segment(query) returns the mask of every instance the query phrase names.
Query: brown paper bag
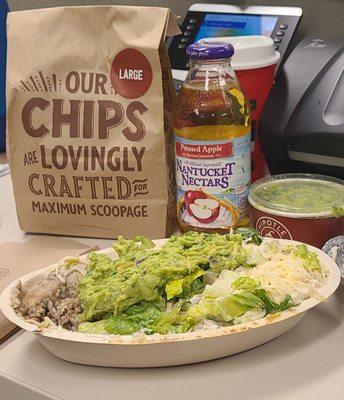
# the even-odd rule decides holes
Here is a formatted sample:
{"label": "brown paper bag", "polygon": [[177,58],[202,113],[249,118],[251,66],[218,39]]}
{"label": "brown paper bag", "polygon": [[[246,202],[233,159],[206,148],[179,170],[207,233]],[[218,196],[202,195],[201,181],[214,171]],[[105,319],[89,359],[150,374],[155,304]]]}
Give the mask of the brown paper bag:
{"label": "brown paper bag", "polygon": [[175,212],[172,156],[171,152],[172,130],[172,111],[174,95],[167,51],[164,44],[165,36],[179,33],[178,28],[168,9],[151,7],[100,6],[96,7],[66,7],[14,12],[8,14],[7,100],[8,151],[19,223],[22,230],[33,232],[112,238],[118,235],[130,236],[143,235],[153,238],[165,237],[172,232]]}
{"label": "brown paper bag", "polygon": [[[12,282],[22,276],[30,272],[57,262],[62,258],[69,255],[79,255],[98,250],[98,246],[91,247],[69,239],[41,236],[30,239],[24,243],[19,243],[7,242],[0,245],[0,293]],[[0,310],[0,343],[16,330],[16,326],[6,319]]]}

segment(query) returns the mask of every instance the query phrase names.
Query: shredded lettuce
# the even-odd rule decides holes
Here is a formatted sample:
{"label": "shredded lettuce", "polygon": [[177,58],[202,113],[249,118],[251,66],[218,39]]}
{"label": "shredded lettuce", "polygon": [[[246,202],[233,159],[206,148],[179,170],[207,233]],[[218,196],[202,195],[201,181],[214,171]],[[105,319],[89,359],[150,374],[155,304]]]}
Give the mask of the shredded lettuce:
{"label": "shredded lettuce", "polygon": [[271,299],[267,294],[265,289],[256,289],[254,293],[255,293],[255,295],[261,299],[264,304],[264,307],[267,313],[267,314],[271,314],[283,311],[295,306],[296,304],[295,305],[292,298],[290,295],[286,295],[283,301],[279,303],[277,303],[271,300]]}
{"label": "shredded lettuce", "polygon": [[106,321],[105,326],[105,330],[109,333],[119,334],[124,335],[131,334],[140,330],[146,330],[146,333],[151,333],[150,325],[162,314],[162,311],[152,303],[147,303],[143,302],[132,306],[125,311],[122,315],[116,315],[111,317]]}
{"label": "shredded lettuce", "polygon": [[241,290],[245,290],[252,291],[257,288],[260,284],[259,281],[257,281],[247,276],[242,276],[234,281],[232,284],[232,288],[234,289]]}
{"label": "shredded lettuce", "polygon": [[262,243],[262,239],[259,235],[257,231],[253,228],[247,227],[240,227],[235,230],[235,233],[241,235],[241,236],[246,242],[247,243],[252,243],[258,245],[259,245]]}
{"label": "shredded lettuce", "polygon": [[122,315],[111,316],[108,318],[100,321],[81,323],[78,328],[78,332],[101,333],[127,335],[132,334],[143,329],[146,333],[151,333],[150,326],[162,313],[162,310],[155,306],[154,304],[143,302],[132,306],[125,311]]}
{"label": "shredded lettuce", "polygon": [[188,319],[184,310],[182,312],[183,302],[179,302],[168,312],[163,313],[155,322],[151,324],[150,329],[156,333],[162,334],[173,333],[180,333],[187,332],[191,327],[196,324],[189,318]]}
{"label": "shredded lettuce", "polygon": [[[199,277],[205,274],[205,270],[199,269],[183,278],[171,281],[166,284],[165,290],[167,297],[167,301],[177,296],[185,298],[195,293],[195,291],[198,291],[197,286],[196,288],[194,284],[191,288],[192,283]],[[202,281],[197,281],[200,282]]]}
{"label": "shredded lettuce", "polygon": [[304,268],[308,271],[321,271],[321,269],[319,261],[316,253],[308,250],[307,246],[304,244],[300,245],[296,245],[296,249],[294,251],[294,255],[302,259]]}
{"label": "shredded lettuce", "polygon": [[247,291],[242,292],[238,293],[223,299],[219,303],[223,312],[222,317],[226,318],[227,320],[231,320],[237,317],[254,308],[262,307],[262,303],[260,299],[252,293]]}
{"label": "shredded lettuce", "polygon": [[77,331],[80,333],[99,334],[105,334],[109,333],[105,330],[105,326],[106,320],[99,320],[101,321],[93,322],[84,322],[79,324]]}
{"label": "shredded lettuce", "polygon": [[182,293],[178,295],[178,298],[183,299],[188,299],[197,294],[202,293],[204,286],[203,277],[196,278],[198,279],[193,280],[189,286],[185,286],[183,289]]}

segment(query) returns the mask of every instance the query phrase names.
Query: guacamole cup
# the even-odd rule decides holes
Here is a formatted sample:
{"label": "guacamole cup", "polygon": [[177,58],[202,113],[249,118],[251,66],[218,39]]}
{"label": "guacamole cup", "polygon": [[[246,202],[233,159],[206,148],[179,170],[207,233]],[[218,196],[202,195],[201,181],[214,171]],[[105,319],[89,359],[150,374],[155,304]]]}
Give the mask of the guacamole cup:
{"label": "guacamole cup", "polygon": [[344,182],[338,179],[321,175],[297,173],[293,174],[285,174],[266,177],[255,182],[251,187],[248,200],[252,208],[253,225],[262,236],[276,238],[297,240],[321,248],[325,242],[331,238],[344,233]]}

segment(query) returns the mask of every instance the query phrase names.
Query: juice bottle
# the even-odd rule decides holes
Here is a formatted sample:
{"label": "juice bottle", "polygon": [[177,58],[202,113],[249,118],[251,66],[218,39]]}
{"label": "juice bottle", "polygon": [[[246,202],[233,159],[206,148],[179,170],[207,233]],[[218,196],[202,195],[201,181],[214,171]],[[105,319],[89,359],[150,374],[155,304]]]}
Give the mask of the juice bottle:
{"label": "juice bottle", "polygon": [[214,232],[225,233],[232,227],[249,225],[249,208],[247,200],[251,174],[251,156],[250,113],[248,103],[243,94],[230,63],[234,50],[229,43],[204,43],[188,45],[187,52],[190,62],[190,70],[179,94],[174,115],[177,197],[177,211],[180,231],[194,230],[205,232]]}

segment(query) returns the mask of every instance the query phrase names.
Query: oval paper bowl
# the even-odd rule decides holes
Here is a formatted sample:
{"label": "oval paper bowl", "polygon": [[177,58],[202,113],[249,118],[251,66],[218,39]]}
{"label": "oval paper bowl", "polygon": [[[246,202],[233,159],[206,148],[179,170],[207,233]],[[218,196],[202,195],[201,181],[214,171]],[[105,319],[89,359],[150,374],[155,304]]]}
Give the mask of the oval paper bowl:
{"label": "oval paper bowl", "polygon": [[[20,280],[23,284],[33,278],[43,276],[56,265],[52,265],[28,274],[10,284],[2,293],[0,297],[0,309],[9,320],[23,329],[34,333],[41,343],[53,354],[62,359],[76,363],[101,366],[122,367],[155,367],[194,363],[224,357],[247,350],[267,342],[285,333],[301,320],[305,312],[318,304],[321,300],[312,298],[291,309],[247,323],[233,326],[181,334],[128,336],[89,334],[72,332],[56,327],[40,328],[18,316],[11,305],[11,292]],[[327,254],[312,246],[307,246],[318,255],[322,268],[328,271],[328,277],[326,285],[319,290],[320,295],[327,298],[333,294],[340,282],[340,273],[336,264]],[[115,258],[115,252],[110,248],[99,251]],[[300,242],[282,240],[282,244],[296,244]],[[166,240],[156,240],[157,245],[163,244]],[[87,259],[83,255],[80,259]]]}

